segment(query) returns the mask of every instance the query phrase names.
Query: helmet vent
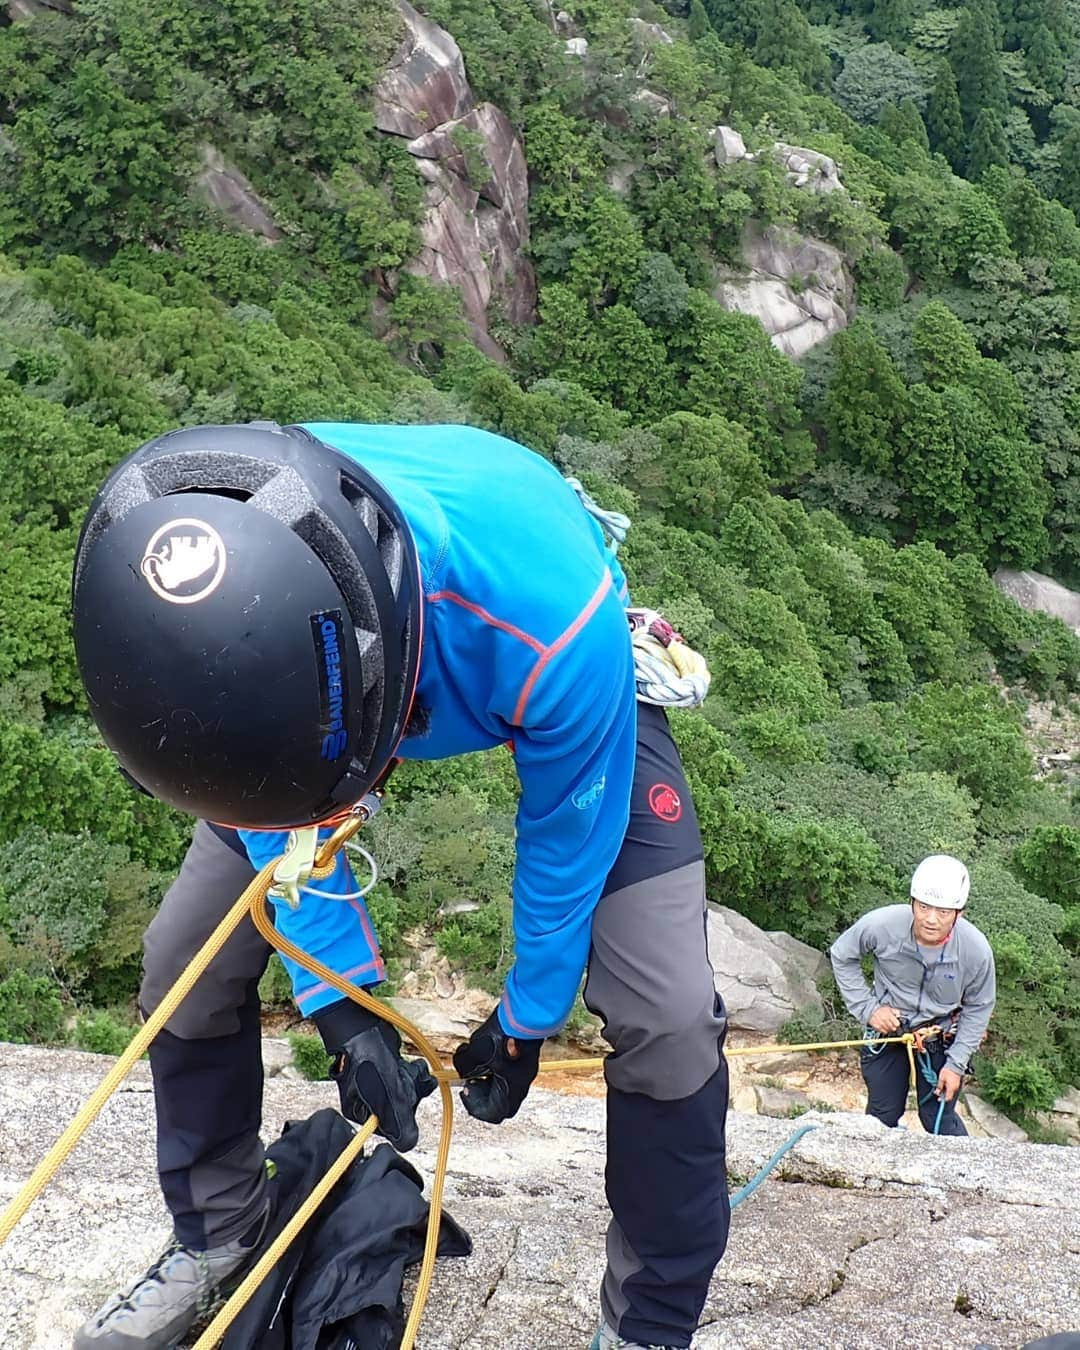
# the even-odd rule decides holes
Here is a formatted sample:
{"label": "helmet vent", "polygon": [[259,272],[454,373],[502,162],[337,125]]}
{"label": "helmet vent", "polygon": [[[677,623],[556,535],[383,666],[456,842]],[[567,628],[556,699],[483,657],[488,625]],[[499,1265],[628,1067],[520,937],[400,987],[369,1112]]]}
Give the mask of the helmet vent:
{"label": "helmet vent", "polygon": [[371,590],[350,546],[335,524],[324,514],[313,509],[291,524],[295,531],[329,569],[347,603],[356,628],[377,632],[380,628],[379,616]]}
{"label": "helmet vent", "polygon": [[400,534],[392,522],[379,508],[373,497],[342,472],[338,477],[342,495],[360,518],[365,528],[375,543],[388,576],[393,593],[397,596],[399,592],[403,559],[403,551]]}
{"label": "helmet vent", "polygon": [[253,494],[250,490],[238,488],[217,488],[209,490],[192,487],[184,487],[165,494],[165,496],[172,497],[187,495],[193,495],[223,497],[242,502],[250,500]]}

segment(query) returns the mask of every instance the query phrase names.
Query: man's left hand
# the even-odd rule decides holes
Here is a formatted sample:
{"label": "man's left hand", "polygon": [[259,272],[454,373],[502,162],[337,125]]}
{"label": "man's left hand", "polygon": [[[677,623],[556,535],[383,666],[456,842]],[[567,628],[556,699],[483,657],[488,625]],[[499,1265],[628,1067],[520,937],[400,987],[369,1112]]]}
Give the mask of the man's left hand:
{"label": "man's left hand", "polygon": [[946,1102],[954,1100],[962,1085],[963,1076],[946,1065],[940,1071],[935,1092],[938,1097]]}
{"label": "man's left hand", "polygon": [[460,1097],[467,1112],[475,1118],[491,1123],[500,1123],[517,1113],[538,1071],[542,1039],[510,1037],[502,1030],[497,1008],[467,1041],[458,1046],[452,1057],[456,1070],[466,1082]]}

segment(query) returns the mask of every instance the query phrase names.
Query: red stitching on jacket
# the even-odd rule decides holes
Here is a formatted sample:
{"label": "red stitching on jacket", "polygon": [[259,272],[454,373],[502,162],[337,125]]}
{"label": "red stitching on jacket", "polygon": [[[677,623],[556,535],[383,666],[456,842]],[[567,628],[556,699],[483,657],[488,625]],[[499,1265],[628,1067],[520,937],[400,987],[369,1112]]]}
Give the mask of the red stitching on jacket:
{"label": "red stitching on jacket", "polygon": [[507,1020],[518,1033],[524,1036],[535,1038],[542,1038],[547,1036],[549,1032],[529,1028],[518,1022],[513,1016],[510,1007],[507,993],[504,991],[501,1002]]}
{"label": "red stitching on jacket", "polygon": [[[376,970],[381,977],[385,975],[382,959],[377,955],[375,959],[341,973],[341,979],[349,979],[370,970]],[[296,1004],[300,1006],[315,996],[331,989],[330,985],[324,982],[320,982],[296,998]]]}
{"label": "red stitching on jacket", "polygon": [[479,606],[456,593],[444,590],[432,594],[425,597],[430,604],[445,600],[459,605],[480,618],[485,622],[519,639],[539,654],[544,653],[545,647],[539,640],[513,625],[497,618]]}
{"label": "red stitching on jacket", "polygon": [[548,662],[571,641],[589,620],[613,584],[611,573],[605,569],[604,577],[588,603],[571,624],[551,645],[544,649],[522,688],[517,705],[511,720],[512,724],[520,727],[529,696]]}

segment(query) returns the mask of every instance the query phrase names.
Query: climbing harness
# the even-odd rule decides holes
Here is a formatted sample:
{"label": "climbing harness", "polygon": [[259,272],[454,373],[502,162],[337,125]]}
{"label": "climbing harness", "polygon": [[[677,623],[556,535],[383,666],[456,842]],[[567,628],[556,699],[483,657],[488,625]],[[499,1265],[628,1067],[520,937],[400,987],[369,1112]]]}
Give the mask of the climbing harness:
{"label": "climbing harness", "polygon": [[[0,1246],[4,1243],[103,1108],[107,1100],[162,1029],[239,924],[249,915],[264,940],[334,988],[397,1027],[428,1061],[439,1085],[443,1112],[431,1190],[428,1229],[414,1298],[401,1343],[402,1350],[412,1350],[434,1274],[442,1201],[453,1126],[452,1086],[460,1081],[443,1063],[431,1040],[396,1010],[351,983],[277,932],[266,901],[272,893],[292,903],[312,880],[325,880],[338,865],[337,855],[377,810],[380,802],[368,795],[321,845],[312,850],[310,836],[318,833],[311,827],[295,831],[283,856],[267,864],[255,876],[34,1171],[0,1217]],[[212,1350],[263,1280],[363,1148],[379,1123],[372,1116],[359,1130],[290,1221],[270,1245],[194,1345],[194,1350]],[[860,1040],[733,1048],[724,1052],[729,1056],[820,1050],[864,1044]],[[757,1175],[731,1198],[732,1207],[744,1201],[813,1125],[804,1125],[771,1157]],[[583,1070],[603,1066],[603,1057],[540,1062],[540,1072]],[[914,1069],[915,1033],[909,1032],[880,1042],[905,1044]]]}
{"label": "climbing harness", "polygon": [[[920,1107],[926,1104],[937,1091],[938,1077],[933,1070],[928,1043],[939,1038],[949,1040],[956,1017],[955,1013],[948,1028],[936,1023],[912,1029],[902,1038],[907,1042],[910,1073],[910,1086],[916,1093]],[[887,1044],[894,1043],[897,1038],[880,1037],[868,1027],[863,1042],[863,1048],[872,1055],[878,1055]],[[938,1136],[947,1100],[941,1096],[932,1133]],[[930,1091],[918,1098],[919,1076],[930,1085]]]}

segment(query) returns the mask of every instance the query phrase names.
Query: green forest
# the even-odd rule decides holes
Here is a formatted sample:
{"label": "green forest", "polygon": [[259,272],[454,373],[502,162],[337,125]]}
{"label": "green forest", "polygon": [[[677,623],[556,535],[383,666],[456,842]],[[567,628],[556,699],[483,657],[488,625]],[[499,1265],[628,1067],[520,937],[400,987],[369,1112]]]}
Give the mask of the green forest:
{"label": "green forest", "polygon": [[[87,715],[70,642],[69,571],[81,518],[107,468],[144,440],[179,425],[252,419],[472,423],[517,439],[579,477],[598,501],[634,519],[621,555],[637,603],[659,608],[708,659],[714,680],[703,710],[673,717],[702,822],[710,898],[820,947],[867,908],[904,899],[910,869],[926,852],[954,851],[972,867],[972,916],[996,952],[1000,1002],[976,1070],[982,1093],[1025,1122],[1080,1077],[1080,823],[1068,775],[1039,777],[1023,725],[1028,699],[1077,707],[1080,639],[1059,620],[1020,610],[991,581],[996,567],[1035,568],[1080,585],[1080,134],[1080,5],[1074,0],[839,0],[571,0],[428,0],[424,12],[459,43],[474,95],[501,108],[524,146],[538,321],[522,325],[494,302],[487,321],[505,362],[471,342],[457,292],[403,270],[419,249],[425,184],[401,139],[376,130],[372,94],[402,35],[393,0],[79,1],[71,13],[26,0],[0,29],[0,1037],[114,1050],[133,1020],[142,930],[185,849],[190,823],[126,787]],[[451,961],[493,987],[509,962],[515,780],[508,755],[402,767],[370,832],[383,874],[370,905],[389,958],[422,926]],[[715,296],[717,269],[738,269],[747,229],[794,229],[841,251],[855,290],[851,324],[797,362],[777,350],[756,318],[723,307]],[[244,172],[280,229],[275,243],[236,228],[192,189],[208,143]],[[794,186],[772,148],[779,141],[830,156],[845,190],[814,194]],[[750,154],[718,164],[713,131],[737,130]],[[474,179],[489,174],[482,148],[466,134],[459,147]]]}

